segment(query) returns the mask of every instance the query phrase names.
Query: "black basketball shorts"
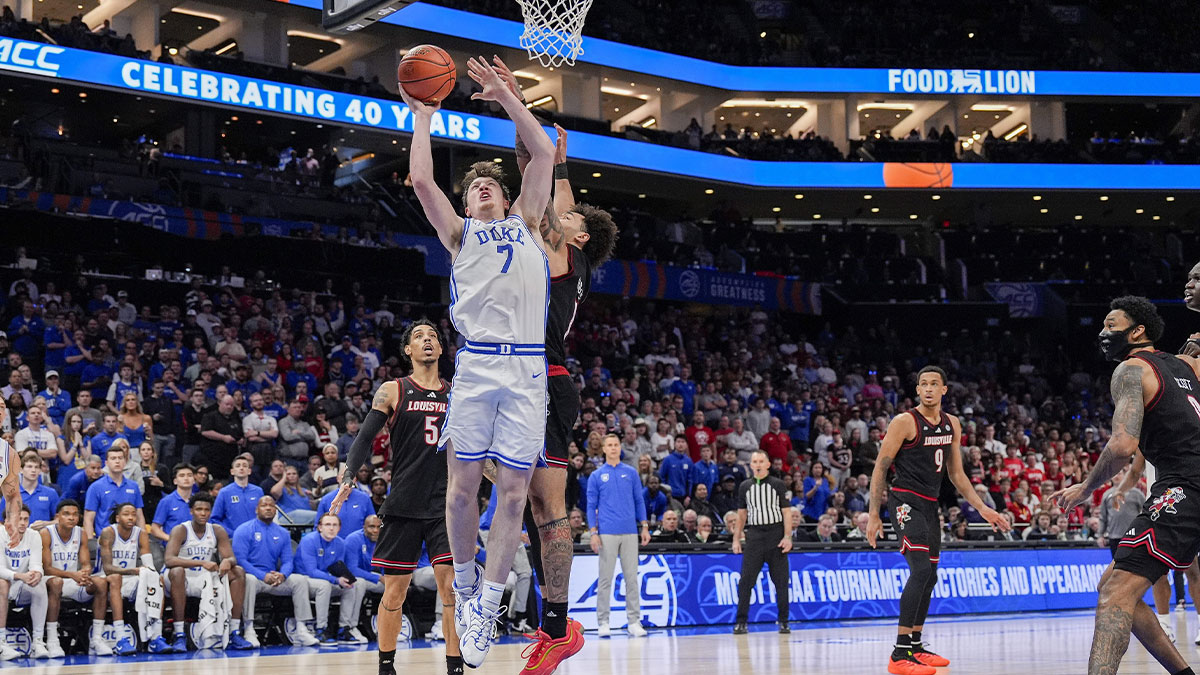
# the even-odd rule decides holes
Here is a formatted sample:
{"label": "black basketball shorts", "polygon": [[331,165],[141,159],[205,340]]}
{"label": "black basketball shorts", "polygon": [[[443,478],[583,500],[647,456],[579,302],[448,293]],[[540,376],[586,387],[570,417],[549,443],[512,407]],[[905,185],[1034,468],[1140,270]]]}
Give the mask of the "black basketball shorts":
{"label": "black basketball shorts", "polygon": [[891,492],[887,504],[895,534],[901,542],[900,554],[917,553],[927,553],[931,563],[938,563],[940,555],[941,534],[937,503],[911,494]]}
{"label": "black basketball shorts", "polygon": [[579,415],[580,403],[579,393],[572,378],[568,374],[548,377],[549,401],[545,440],[545,460],[547,467],[565,469],[569,463],[568,448],[571,441],[571,432]]}
{"label": "black basketball shorts", "polygon": [[380,568],[385,575],[398,575],[411,574],[416,568],[421,557],[422,545],[426,547],[431,565],[452,564],[452,557],[444,518],[419,519],[384,515],[376,548],[372,558],[372,567]]}
{"label": "black basketball shorts", "polygon": [[1200,492],[1190,487],[1169,484],[1161,481],[1156,483],[1140,514],[1133,521],[1118,546],[1114,558],[1116,568],[1145,577],[1153,583],[1170,569],[1185,570],[1195,558],[1200,548]]}

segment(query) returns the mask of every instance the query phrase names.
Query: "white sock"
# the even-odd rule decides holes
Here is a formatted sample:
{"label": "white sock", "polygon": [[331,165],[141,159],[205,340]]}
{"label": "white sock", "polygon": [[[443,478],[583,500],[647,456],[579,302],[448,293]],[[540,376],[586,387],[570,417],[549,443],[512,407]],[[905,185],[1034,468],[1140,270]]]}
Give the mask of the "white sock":
{"label": "white sock", "polygon": [[230,619],[230,631],[236,631],[240,630],[241,620],[235,619]]}
{"label": "white sock", "polygon": [[103,630],[105,624],[105,620],[99,619],[101,620],[93,620],[93,633],[96,639],[101,639],[101,634]]}
{"label": "white sock", "polygon": [[176,636],[185,635],[186,633],[186,623],[184,620],[174,621],[174,633]]}
{"label": "white sock", "polygon": [[498,611],[505,587],[503,583],[498,584],[484,580],[482,586],[481,604],[484,609],[493,614]]}
{"label": "white sock", "polygon": [[47,641],[57,642],[59,640],[58,631],[58,622],[47,622],[45,626]]}
{"label": "white sock", "polygon": [[455,585],[460,589],[468,589],[476,584],[478,577],[478,573],[474,559],[464,563],[453,562],[455,578]]}
{"label": "white sock", "polygon": [[114,632],[116,633],[118,641],[124,637],[124,628],[125,624],[123,620],[121,621],[114,621],[113,624]]}

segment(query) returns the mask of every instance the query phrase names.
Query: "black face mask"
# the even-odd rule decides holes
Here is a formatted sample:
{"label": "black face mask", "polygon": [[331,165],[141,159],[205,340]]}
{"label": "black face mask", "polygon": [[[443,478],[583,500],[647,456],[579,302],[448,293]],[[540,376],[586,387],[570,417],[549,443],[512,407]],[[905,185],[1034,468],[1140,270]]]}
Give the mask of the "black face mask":
{"label": "black face mask", "polygon": [[1098,337],[1099,346],[1106,359],[1113,361],[1122,361],[1132,349],[1142,346],[1149,346],[1150,342],[1134,343],[1128,343],[1128,334],[1137,327],[1132,326],[1124,330],[1119,331],[1111,330],[1102,331]]}

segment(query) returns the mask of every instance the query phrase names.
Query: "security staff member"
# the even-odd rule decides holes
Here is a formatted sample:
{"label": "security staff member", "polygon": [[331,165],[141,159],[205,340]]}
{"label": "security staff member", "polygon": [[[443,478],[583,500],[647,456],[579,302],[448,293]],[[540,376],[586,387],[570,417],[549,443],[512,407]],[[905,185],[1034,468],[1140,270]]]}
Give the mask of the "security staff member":
{"label": "security staff member", "polygon": [[[789,506],[784,482],[769,475],[770,461],[766,453],[760,450],[753,453],[750,464],[753,475],[740,484],[737,495],[738,515],[733,533],[733,553],[743,555],[736,622],[734,634],[747,634],[750,596],[765,561],[776,593],[779,633],[790,634],[789,617],[789,564],[787,555],[793,547],[785,511]],[[744,534],[745,539],[744,554],[742,540]]]}

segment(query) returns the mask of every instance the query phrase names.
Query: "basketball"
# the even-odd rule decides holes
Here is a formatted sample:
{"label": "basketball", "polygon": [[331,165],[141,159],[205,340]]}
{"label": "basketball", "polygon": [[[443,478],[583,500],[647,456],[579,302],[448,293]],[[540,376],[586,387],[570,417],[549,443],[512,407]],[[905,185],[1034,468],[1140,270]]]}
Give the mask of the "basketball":
{"label": "basketball", "polygon": [[905,188],[944,188],[951,187],[953,182],[953,172],[952,165],[947,163],[904,163],[888,162],[883,164],[883,179],[886,187]]}
{"label": "basketball", "polygon": [[453,90],[456,77],[456,68],[454,62],[442,48],[431,45],[420,45],[410,50],[400,61],[397,74],[399,85],[412,97],[424,103],[435,104],[441,101]]}

